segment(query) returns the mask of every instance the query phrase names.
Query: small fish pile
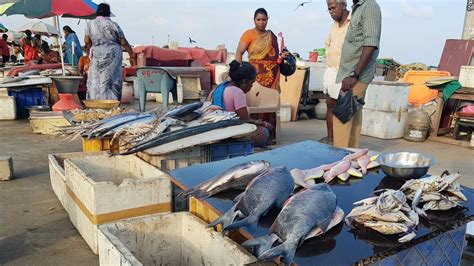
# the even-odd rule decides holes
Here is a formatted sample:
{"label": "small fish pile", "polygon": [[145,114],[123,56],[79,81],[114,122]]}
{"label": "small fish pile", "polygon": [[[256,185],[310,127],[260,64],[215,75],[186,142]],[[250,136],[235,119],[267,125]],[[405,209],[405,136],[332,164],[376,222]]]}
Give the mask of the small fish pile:
{"label": "small fish pile", "polygon": [[346,156],[341,160],[330,164],[322,165],[314,168],[305,170],[293,169],[291,173],[296,182],[299,186],[307,188],[314,184],[312,180],[323,178],[324,182],[328,183],[332,181],[336,178],[344,182],[348,181],[351,176],[362,178],[365,173],[366,175],[367,170],[380,166],[376,161],[377,156],[368,156],[369,149],[363,149]]}
{"label": "small fish pile", "polygon": [[191,196],[201,198],[206,198],[222,192],[233,190],[244,189],[252,179],[265,172],[270,169],[270,163],[267,161],[260,160],[258,161],[251,161],[237,165],[227,170],[223,173],[198,185],[192,189],[181,194],[187,196]]}
{"label": "small fish pile", "polygon": [[234,119],[232,120],[225,120],[214,123],[206,124],[202,124],[190,127],[188,126],[177,130],[160,133],[155,132],[145,140],[138,143],[132,144],[128,143],[121,145],[119,155],[127,155],[139,152],[175,141],[188,137],[204,133],[213,130],[234,126],[243,124],[242,120]]}
{"label": "small fish pile", "polygon": [[215,129],[241,124],[235,112],[228,112],[217,110],[213,110],[209,104],[204,105],[200,102],[195,102],[171,110],[164,114],[159,113],[155,110],[143,113],[131,112],[116,115],[100,120],[94,120],[67,127],[58,128],[59,133],[69,136],[71,141],[80,136],[86,137],[87,139],[94,138],[112,137],[113,140],[120,138],[120,154],[129,154],[137,152],[183,138]]}
{"label": "small fish pile", "polygon": [[157,116],[154,112],[149,112],[145,113],[133,112],[126,113],[115,115],[104,119],[93,121],[86,122],[71,126],[67,127],[61,127],[57,129],[60,134],[71,136],[71,141],[75,139],[80,136],[88,138],[99,138],[107,136],[112,136],[118,132],[125,130],[127,128],[133,127],[137,125],[150,124],[157,120]]}
{"label": "small fish pile", "polygon": [[222,226],[222,233],[224,234],[228,231],[248,226],[253,227],[257,226],[261,216],[269,212],[272,207],[280,208],[290,196],[294,188],[294,182],[289,172],[286,167],[276,167],[268,170],[256,177],[249,183],[244,191],[234,199],[235,203],[231,209],[208,225],[208,227],[216,228],[220,223]]}
{"label": "small fish pile", "polygon": [[[327,184],[320,184],[297,193],[287,200],[279,214],[269,230],[268,234],[264,236],[246,241],[242,245],[243,247],[250,248],[259,260],[270,260],[279,256],[283,257],[282,261],[287,265],[292,264],[297,248],[306,240],[321,235],[341,222],[344,217],[344,212],[336,203],[336,196]],[[278,245],[274,246],[275,242]]]}
{"label": "small fish pile", "polygon": [[419,222],[419,215],[408,205],[406,196],[402,191],[396,190],[385,190],[378,196],[372,197],[353,203],[357,206],[346,216],[345,221],[347,225],[353,228],[359,225],[372,229],[380,233],[388,235],[399,235],[400,237],[397,241],[402,243],[409,241],[416,237],[415,229]]}
{"label": "small fish pile", "polygon": [[[426,217],[426,211],[431,210],[447,210],[459,206],[462,201],[467,202],[467,197],[462,193],[462,189],[459,182],[456,181],[462,176],[458,173],[453,173],[455,174],[440,176],[429,176],[424,178],[408,180],[401,188],[400,190],[404,192],[408,199],[412,200],[412,208],[419,214]],[[421,208],[417,208],[419,204],[423,204]]]}
{"label": "small fish pile", "polygon": [[212,123],[221,121],[226,120],[238,119],[238,115],[234,112],[230,112],[219,110],[215,110],[213,111],[207,112],[203,115],[202,120],[205,122]]}
{"label": "small fish pile", "polygon": [[81,109],[83,110],[78,109],[67,111],[64,112],[69,113],[73,116],[72,117],[75,122],[80,122],[94,120],[103,119],[116,115],[121,114],[126,112],[124,109],[120,108],[117,108],[109,110],[101,109]]}

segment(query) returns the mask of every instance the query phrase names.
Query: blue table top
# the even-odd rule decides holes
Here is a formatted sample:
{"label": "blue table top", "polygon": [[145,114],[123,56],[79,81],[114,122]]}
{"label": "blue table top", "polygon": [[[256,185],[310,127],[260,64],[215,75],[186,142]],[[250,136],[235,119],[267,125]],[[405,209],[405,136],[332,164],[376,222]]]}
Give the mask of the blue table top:
{"label": "blue table top", "polygon": [[[448,211],[440,211],[429,213],[429,219],[421,219],[416,238],[404,246],[399,244],[396,237],[383,235],[369,229],[361,229],[352,230],[343,223],[328,231],[325,235],[305,241],[298,249],[295,260],[298,265],[342,265],[352,264],[381,254],[392,253],[408,248],[420,242],[430,239],[430,235],[440,230],[448,230],[454,226],[459,226],[468,222],[470,218],[474,218],[474,189],[464,188],[464,193],[470,201],[464,205],[466,207]],[[349,153],[345,150],[331,147],[314,141],[306,141],[255,154],[245,157],[241,157],[183,168],[172,171],[173,183],[184,189],[189,189],[221,173],[235,165],[252,160],[266,160],[270,162],[272,167],[285,166],[290,170],[294,168],[307,169],[339,160]],[[377,169],[365,175],[363,179],[352,178],[346,183],[332,183],[331,186],[337,197],[339,205],[347,215],[351,210],[354,202],[369,197],[373,191],[384,188],[398,189],[405,181],[386,177],[381,170]],[[208,205],[220,213],[224,213],[232,207],[232,198],[238,193],[228,193],[203,200]],[[255,230],[247,229],[244,230],[254,237],[264,236],[280,211],[275,209],[263,218]]]}

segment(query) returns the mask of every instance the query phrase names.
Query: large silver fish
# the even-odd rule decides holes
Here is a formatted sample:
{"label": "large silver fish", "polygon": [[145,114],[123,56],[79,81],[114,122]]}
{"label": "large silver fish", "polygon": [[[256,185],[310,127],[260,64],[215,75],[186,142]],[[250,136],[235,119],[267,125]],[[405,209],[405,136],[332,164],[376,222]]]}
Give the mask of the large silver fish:
{"label": "large silver fish", "polygon": [[189,191],[182,193],[185,195],[190,195],[196,197],[209,197],[218,193],[231,190],[238,189],[244,189],[252,179],[256,177],[266,171],[270,168],[270,163],[267,161],[260,160],[258,161],[251,161],[241,164],[235,166],[227,170],[223,173],[209,180],[198,185]]}
{"label": "large silver fish", "polygon": [[[305,240],[322,234],[326,232],[331,228],[341,222],[344,217],[344,212],[336,204],[336,196],[327,184],[319,184],[302,191],[292,196],[286,203],[269,230],[268,235],[246,241],[242,245],[248,248],[252,248],[256,256],[261,260],[270,260],[279,256],[283,256],[283,261],[287,266],[293,261],[297,248]],[[280,243],[273,248],[275,242]]]}
{"label": "large silver fish", "polygon": [[228,231],[242,227],[248,226],[252,227],[256,226],[261,216],[265,215],[273,206],[281,207],[291,194],[294,188],[294,182],[292,177],[286,167],[273,168],[254,178],[248,185],[246,189],[243,193],[236,197],[234,206],[227,212],[211,223],[208,227],[215,227],[219,224],[222,224],[223,234]]}

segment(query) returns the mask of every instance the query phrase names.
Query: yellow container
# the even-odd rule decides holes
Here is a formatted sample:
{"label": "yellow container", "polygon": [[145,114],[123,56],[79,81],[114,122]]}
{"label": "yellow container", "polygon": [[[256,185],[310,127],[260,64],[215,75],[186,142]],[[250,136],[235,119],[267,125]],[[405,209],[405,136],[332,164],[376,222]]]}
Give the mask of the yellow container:
{"label": "yellow container", "polygon": [[[189,197],[189,212],[194,215],[198,217],[208,223],[209,223],[220,217],[216,210],[205,203],[193,197]],[[242,229],[238,229],[240,230],[229,232],[228,237],[240,244],[249,239],[253,237]],[[217,231],[222,232],[222,226],[218,224]]]}
{"label": "yellow container", "polygon": [[114,153],[118,153],[119,151],[119,144],[118,140],[114,140],[113,144],[112,142],[111,144],[111,139],[110,137],[104,138],[100,138],[88,139],[83,137],[82,139],[82,143],[83,151],[86,152],[111,151],[109,152]]}

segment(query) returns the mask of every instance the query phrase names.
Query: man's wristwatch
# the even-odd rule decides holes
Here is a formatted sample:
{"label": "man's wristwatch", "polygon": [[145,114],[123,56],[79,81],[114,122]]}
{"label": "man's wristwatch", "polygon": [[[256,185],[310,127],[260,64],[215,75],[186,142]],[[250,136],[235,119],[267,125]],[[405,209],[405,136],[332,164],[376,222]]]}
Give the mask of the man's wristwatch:
{"label": "man's wristwatch", "polygon": [[349,77],[359,79],[360,75],[358,74],[354,71],[352,71],[349,76]]}

